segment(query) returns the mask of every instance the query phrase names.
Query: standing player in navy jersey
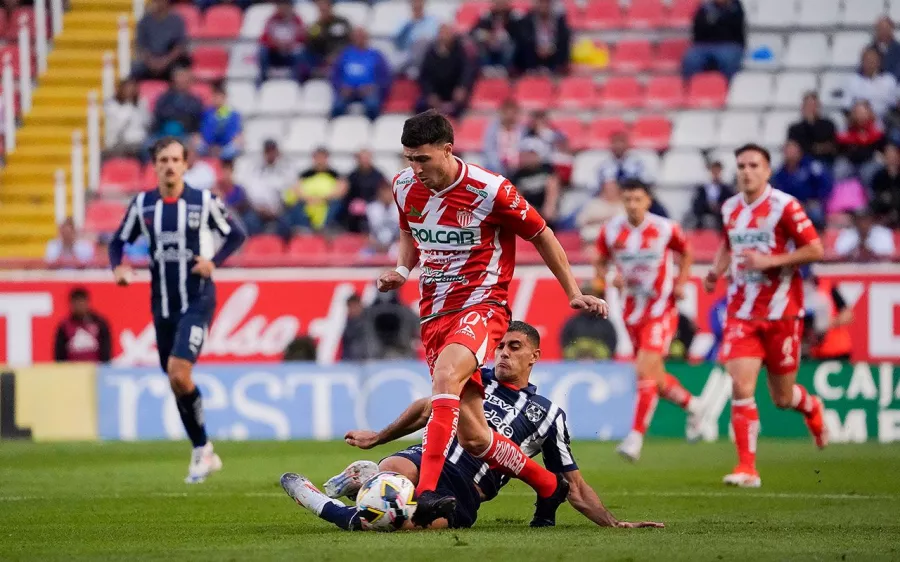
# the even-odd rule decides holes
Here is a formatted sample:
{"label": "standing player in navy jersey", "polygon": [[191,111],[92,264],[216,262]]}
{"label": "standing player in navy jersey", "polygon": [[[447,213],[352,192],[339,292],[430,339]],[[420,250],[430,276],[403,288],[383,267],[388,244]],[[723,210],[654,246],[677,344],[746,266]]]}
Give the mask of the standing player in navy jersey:
{"label": "standing player in navy jersey", "polygon": [[[207,439],[200,392],[192,380],[192,368],[199,355],[215,310],[215,288],[212,278],[213,271],[239,248],[246,236],[241,226],[233,220],[220,200],[208,191],[200,191],[184,184],[183,176],[187,168],[185,146],[175,138],[164,138],[153,145],[152,154],[159,187],[138,194],[131,203],[124,219],[109,246],[109,259],[118,285],[128,285],[132,277],[131,266],[122,263],[123,247],[143,235],[150,245],[151,306],[161,367],[168,375],[182,421],[193,446],[187,483],[202,482],[209,474],[220,469],[222,462]],[[217,252],[213,232],[217,232],[224,239]]]}
{"label": "standing player in navy jersey", "polygon": [[[533,327],[523,322],[514,321],[496,348],[496,369],[481,369],[481,375],[485,386],[484,415],[492,429],[506,436],[531,457],[540,453],[548,470],[563,474],[569,485],[568,501],[582,514],[597,525],[622,528],[663,527],[661,523],[647,522],[635,523],[619,521],[605,508],[596,493],[582,477],[570,448],[565,412],[539,393],[529,382],[532,367],[540,359],[540,336]],[[380,464],[369,461],[356,461],[324,485],[327,495],[317,490],[307,478],[295,473],[286,473],[281,480],[285,491],[299,504],[324,519],[346,530],[361,530],[357,507],[346,506],[335,498],[355,495],[365,481],[380,471],[397,472],[417,483],[422,463],[422,445],[413,445],[382,460]],[[498,470],[491,470],[486,462],[467,453],[454,438],[437,484],[437,490],[457,498],[456,507],[449,517],[436,519],[428,528],[472,527],[481,503],[493,499],[511,478]],[[344,439],[350,444],[365,449],[390,442],[425,427],[430,413],[430,400],[426,398],[416,401],[394,422],[380,432],[357,430],[349,432]],[[555,526],[555,517],[545,519],[537,509],[531,527]],[[416,529],[411,521],[406,521],[404,529]]]}

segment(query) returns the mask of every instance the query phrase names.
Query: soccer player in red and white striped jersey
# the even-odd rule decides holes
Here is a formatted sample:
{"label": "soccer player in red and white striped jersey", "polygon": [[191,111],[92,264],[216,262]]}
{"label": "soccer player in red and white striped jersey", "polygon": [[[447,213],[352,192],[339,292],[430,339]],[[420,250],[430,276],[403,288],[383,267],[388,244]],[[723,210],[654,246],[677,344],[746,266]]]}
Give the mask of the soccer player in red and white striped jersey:
{"label": "soccer player in red and white striped jersey", "polygon": [[802,414],[817,445],[822,449],[827,443],[827,429],[823,422],[823,403],[796,382],[799,361],[803,311],[803,289],[798,267],[821,259],[824,254],[823,245],[803,208],[795,198],[768,185],[771,172],[769,152],[758,145],[748,144],[736,150],[739,193],[726,201],[722,207],[725,240],[705,281],[706,289],[712,293],[719,278],[728,273],[728,301],[721,355],[733,383],[732,398],[732,421],[739,462],[733,472],[725,476],[724,483],[744,487],[760,487],[761,481],[755,465],[757,441],[760,425],[754,397],[759,371],[766,366],[770,393],[777,408],[793,408]]}
{"label": "soccer player in red and white striped jersey", "polygon": [[581,293],[564,251],[545,221],[506,178],[465,162],[453,155],[453,128],[447,119],[431,110],[406,120],[401,139],[404,156],[411,165],[394,178],[393,189],[400,216],[400,236],[397,268],[380,275],[378,289],[385,292],[402,286],[414,266],[420,265],[420,307],[422,340],[433,381],[432,412],[423,437],[423,453],[417,492],[417,508],[412,522],[423,528],[438,518],[452,515],[457,499],[434,492],[451,443],[458,430],[458,441],[466,451],[483,460],[492,468],[527,482],[539,495],[532,527],[554,525],[556,508],[567,498],[568,484],[561,475],[554,475],[531,459],[510,439],[490,429],[484,416],[480,367],[506,332],[510,319],[507,295],[515,264],[516,235],[532,242],[565,291],[572,307],[604,315],[608,312],[605,301]]}
{"label": "soccer player in red and white striped jersey", "polygon": [[666,373],[664,361],[677,329],[678,315],[675,302],[682,297],[690,272],[691,252],[683,232],[677,223],[649,212],[652,200],[646,184],[632,180],[621,185],[625,214],[614,218],[601,229],[597,244],[598,253],[597,276],[605,281],[609,264],[614,263],[616,271],[614,285],[625,293],[623,317],[634,348],[638,390],[632,430],[616,451],[632,463],[639,459],[646,431],[650,424],[660,395],[688,412],[687,438],[692,441],[699,438],[703,414],[700,402],[689,393],[673,375]]}

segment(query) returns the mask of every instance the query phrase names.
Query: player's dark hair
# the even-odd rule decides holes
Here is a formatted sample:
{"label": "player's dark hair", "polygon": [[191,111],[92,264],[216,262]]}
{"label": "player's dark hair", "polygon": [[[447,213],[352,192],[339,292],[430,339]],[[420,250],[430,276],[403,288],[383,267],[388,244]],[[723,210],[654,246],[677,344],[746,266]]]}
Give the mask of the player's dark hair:
{"label": "player's dark hair", "polygon": [[762,155],[769,164],[771,164],[771,155],[769,151],[765,148],[755,143],[749,143],[744,145],[737,148],[734,152],[735,157],[738,157],[745,152],[754,151]]}
{"label": "player's dark hair", "polygon": [[75,287],[70,291],[69,296],[69,301],[72,302],[76,300],[87,300],[89,297],[89,293],[86,288],[82,287]]}
{"label": "player's dark hair", "polygon": [[172,136],[168,136],[162,138],[154,143],[151,148],[151,156],[153,161],[155,162],[159,152],[172,145],[176,144],[182,147],[182,155],[184,159],[187,159],[187,154],[188,150],[186,145],[176,137]]}
{"label": "player's dark hair", "polygon": [[512,321],[508,327],[507,332],[511,332],[520,333],[526,336],[526,338],[533,347],[538,348],[540,347],[540,335],[536,328],[526,322],[520,321]]}
{"label": "player's dark hair", "polygon": [[432,109],[416,115],[405,121],[401,137],[401,143],[404,147],[413,148],[428,145],[440,145],[448,143],[454,144],[454,133],[452,125],[446,117]]}
{"label": "player's dark hair", "polygon": [[621,192],[627,191],[638,190],[642,190],[648,195],[652,195],[650,190],[650,186],[644,182],[640,180],[636,179],[628,179],[622,182],[621,182],[619,187]]}

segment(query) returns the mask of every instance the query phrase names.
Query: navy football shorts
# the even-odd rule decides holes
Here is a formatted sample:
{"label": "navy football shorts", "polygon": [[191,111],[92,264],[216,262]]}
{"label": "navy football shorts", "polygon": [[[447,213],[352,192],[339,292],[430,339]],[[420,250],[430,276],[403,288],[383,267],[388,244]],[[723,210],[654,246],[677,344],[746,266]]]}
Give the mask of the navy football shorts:
{"label": "navy football shorts", "polygon": [[[455,464],[446,461],[437,486],[436,492],[442,495],[451,495],[457,499],[457,506],[455,512],[454,528],[465,528],[472,527],[477,519],[477,513],[481,502],[480,495],[471,477],[464,475]],[[422,445],[413,445],[390,456],[406,458],[415,464],[417,468],[421,468],[422,450]]]}
{"label": "navy football shorts", "polygon": [[189,307],[185,313],[174,312],[167,319],[155,314],[154,323],[160,364],[163,371],[167,372],[168,358],[172,356],[195,363],[199,356],[212,320],[213,312],[211,307],[201,307]]}

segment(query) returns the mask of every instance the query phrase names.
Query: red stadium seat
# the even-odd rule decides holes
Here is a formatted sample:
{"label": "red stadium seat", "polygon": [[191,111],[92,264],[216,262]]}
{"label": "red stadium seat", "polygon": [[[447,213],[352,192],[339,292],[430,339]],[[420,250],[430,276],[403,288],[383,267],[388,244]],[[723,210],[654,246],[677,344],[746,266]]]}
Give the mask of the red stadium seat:
{"label": "red stadium seat", "polygon": [[693,21],[694,16],[702,0],[672,0],[670,10],[666,22],[668,27],[677,28],[686,28],[691,26]]}
{"label": "red stadium seat", "polygon": [[629,127],[623,119],[618,117],[603,117],[595,120],[589,125],[588,140],[588,148],[599,149],[605,149],[610,147],[610,138],[613,134],[621,132],[628,132]]}
{"label": "red stadium seat", "polygon": [[102,164],[99,188],[102,192],[123,193],[128,193],[136,191],[142,188],[140,163],[136,159],[130,158],[111,158]]}
{"label": "red stadium seat", "polygon": [[227,70],[229,54],[224,47],[195,47],[192,52],[192,69],[196,78],[200,80],[217,80],[225,77]]}
{"label": "red stadium seat", "polygon": [[338,254],[355,256],[368,246],[368,236],[360,234],[352,234],[348,233],[339,235],[333,240],[331,248],[333,253]]}
{"label": "red stadium seat", "polygon": [[212,89],[211,85],[205,82],[196,82],[191,86],[190,91],[201,100],[204,106],[209,106],[212,98]]}
{"label": "red stadium seat", "polygon": [[623,76],[609,78],[603,86],[601,91],[600,98],[601,105],[607,110],[628,109],[638,107],[643,101],[644,95],[642,86],[636,78]]}
{"label": "red stadium seat", "polygon": [[412,80],[404,79],[397,79],[392,86],[388,98],[385,103],[384,111],[388,113],[409,113],[413,111],[417,100],[420,94],[418,84]]}
{"label": "red stadium seat", "polygon": [[468,32],[472,29],[482,15],[490,9],[490,3],[486,2],[466,2],[461,4],[456,14],[456,26],[462,31]]}
{"label": "red stadium seat", "polygon": [[157,185],[157,177],[154,168],[150,163],[143,169],[142,176],[140,183],[141,189],[151,189]]}
{"label": "red stadium seat", "polygon": [[140,97],[146,101],[149,109],[152,111],[155,106],[157,99],[168,89],[168,85],[165,81],[159,80],[146,80],[139,83],[139,91]]}
{"label": "red stadium seat", "polygon": [[259,234],[248,239],[243,248],[242,253],[248,257],[278,257],[284,254],[285,247],[283,239],[277,235],[269,234]]}
{"label": "red stadium seat", "polygon": [[631,132],[631,141],[633,145],[638,148],[647,148],[657,150],[663,150],[668,148],[672,127],[670,122],[665,116],[650,116],[647,115],[637,118],[632,127]]}
{"label": "red stadium seat", "polygon": [[210,166],[214,170],[217,180],[222,178],[222,164],[220,159],[218,158],[204,157],[206,158],[200,158],[200,160]]}
{"label": "red stadium seat", "polygon": [[208,39],[231,39],[238,36],[242,23],[242,13],[240,9],[235,6],[225,5],[217,5],[209,8],[204,15],[202,26],[195,34],[195,38]]}
{"label": "red stadium seat", "polygon": [[515,85],[513,91],[513,96],[523,109],[530,110],[547,109],[551,104],[555,95],[555,87],[553,83],[549,78],[541,76],[534,76],[521,78]]}
{"label": "red stadium seat", "polygon": [[645,107],[655,109],[667,109],[680,108],[684,102],[684,85],[682,79],[677,76],[658,76],[650,79],[647,84]]}
{"label": "red stadium seat", "polygon": [[571,109],[594,109],[598,104],[597,87],[592,78],[584,76],[578,76],[576,77],[566,77],[561,80],[559,84],[557,100],[557,104],[560,108]]}
{"label": "red stadium seat", "polygon": [[667,16],[667,10],[661,0],[631,0],[625,19],[628,26],[638,29],[653,29],[661,27],[665,24],[665,20]]}
{"label": "red stadium seat", "polygon": [[717,251],[723,240],[721,233],[716,230],[703,229],[693,231],[689,236],[689,241],[692,249],[697,260],[712,261]]}
{"label": "red stadium seat", "polygon": [[328,244],[324,237],[317,235],[302,235],[294,237],[291,241],[287,252],[293,257],[320,257],[328,253]]}
{"label": "red stadium seat", "polygon": [[517,236],[516,239],[516,263],[526,263],[528,264],[540,262],[540,255],[532,242],[523,239]]}
{"label": "red stadium seat", "polygon": [[96,200],[88,204],[85,213],[85,231],[92,233],[114,233],[117,229],[126,211],[126,204],[118,201],[110,200]]}
{"label": "red stadium seat", "polygon": [[582,246],[581,235],[576,231],[560,231],[556,232],[556,236],[564,250],[568,252],[580,250]]}
{"label": "red stadium seat", "polygon": [[724,106],[726,99],[728,88],[728,84],[724,76],[717,72],[703,72],[692,77],[688,86],[687,98],[686,102],[689,107],[694,108],[720,108]]}
{"label": "red stadium seat", "polygon": [[497,110],[503,101],[510,97],[511,91],[510,84],[507,79],[497,78],[488,78],[477,81],[473,89],[470,107],[477,110]]}
{"label": "red stadium seat", "polygon": [[683,57],[690,45],[690,39],[670,39],[661,41],[658,46],[657,53],[653,60],[653,67],[658,70],[663,71],[676,71],[681,69],[682,61]]}
{"label": "red stadium seat", "polygon": [[201,26],[201,20],[200,13],[196,6],[190,3],[178,3],[171,6],[172,10],[177,14],[181,16],[185,24],[185,29],[188,37],[195,37]]}
{"label": "red stadium seat", "polygon": [[561,117],[552,120],[552,126],[565,136],[568,141],[570,149],[578,151],[587,147],[588,143],[586,125],[579,117]]}
{"label": "red stadium seat", "polygon": [[565,0],[564,7],[567,23],[573,30],[580,31],[586,29],[585,24],[584,9],[582,4],[577,0]]}
{"label": "red stadium seat", "polygon": [[[0,64],[6,52],[10,53],[14,77],[18,78],[20,74],[19,53],[18,45],[11,45],[4,47],[0,47]],[[32,48],[31,67],[31,73],[32,77],[36,77],[36,56]]]}
{"label": "red stadium seat", "polygon": [[617,0],[593,0],[587,4],[584,10],[584,24],[583,29],[592,30],[604,30],[624,27],[624,19],[622,10]]}
{"label": "red stadium seat", "polygon": [[488,121],[486,117],[469,115],[463,118],[462,123],[455,128],[455,147],[464,152],[475,151],[481,151],[482,149],[485,132],[488,125]]}
{"label": "red stadium seat", "polygon": [[[20,7],[15,9],[13,13],[8,18],[4,27],[4,31],[3,38],[12,42],[16,42],[18,38],[18,34],[20,26],[20,21],[23,16],[27,19],[27,25],[29,30],[32,43],[34,43],[35,21],[32,7]],[[52,30],[48,29],[48,38]]]}
{"label": "red stadium seat", "polygon": [[647,40],[628,40],[616,42],[611,59],[611,67],[614,71],[631,73],[643,71],[651,67],[654,54],[652,45]]}

